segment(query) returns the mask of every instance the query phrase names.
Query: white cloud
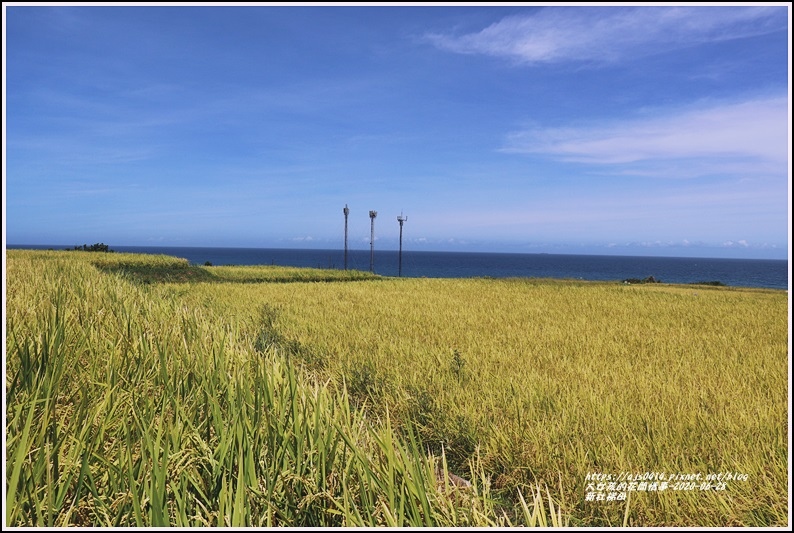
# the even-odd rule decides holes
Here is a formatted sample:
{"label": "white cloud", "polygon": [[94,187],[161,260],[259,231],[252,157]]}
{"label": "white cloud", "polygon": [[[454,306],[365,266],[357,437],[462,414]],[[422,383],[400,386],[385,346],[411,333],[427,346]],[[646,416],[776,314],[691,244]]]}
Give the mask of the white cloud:
{"label": "white cloud", "polygon": [[664,241],[660,240],[650,241],[632,241],[620,243],[611,242],[601,246],[609,249],[622,248],[651,248],[655,249],[700,248],[729,248],[733,249],[742,248],[758,250],[765,249],[777,249],[776,245],[770,245],[767,243],[752,245],[747,241],[742,239],[737,241],[729,240],[721,242],[710,242],[699,240],[694,242],[687,239],[679,241],[670,240]]}
{"label": "white cloud", "polygon": [[626,173],[688,177],[716,172],[735,174],[766,172],[785,172],[789,152],[788,139],[788,98],[781,97],[697,108],[645,119],[626,120],[597,126],[530,129],[509,134],[504,151],[522,153],[544,154],[560,160],[603,165],[630,165]]}
{"label": "white cloud", "polygon": [[478,32],[457,36],[441,34],[429,34],[425,37],[437,47],[459,53],[480,54],[510,58],[524,64],[581,61],[612,62],[662,52],[696,44],[740,38],[787,29],[786,6],[758,7],[719,6],[715,7],[667,7],[651,6],[627,8],[606,6],[596,7],[568,7],[546,8],[532,14],[507,17]]}

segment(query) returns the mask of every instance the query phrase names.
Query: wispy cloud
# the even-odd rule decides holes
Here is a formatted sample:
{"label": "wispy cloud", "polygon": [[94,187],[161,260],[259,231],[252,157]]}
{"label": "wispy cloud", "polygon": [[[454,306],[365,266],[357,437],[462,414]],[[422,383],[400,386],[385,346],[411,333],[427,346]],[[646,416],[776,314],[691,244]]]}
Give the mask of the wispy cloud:
{"label": "wispy cloud", "polygon": [[733,174],[785,172],[788,155],[788,103],[786,98],[770,98],[687,110],[665,116],[629,120],[596,126],[549,128],[535,128],[511,133],[503,150],[507,152],[543,154],[559,160],[604,165],[623,165],[625,173],[687,177],[717,172]]}
{"label": "wispy cloud", "polygon": [[760,250],[778,249],[777,245],[764,242],[750,242],[744,239],[735,240],[728,240],[721,242],[708,242],[700,240],[693,242],[686,239],[679,241],[674,241],[670,240],[664,241],[659,240],[651,241],[634,241],[621,243],[611,242],[603,247],[612,249],[619,248],[672,248],[676,249],[697,248],[720,248],[733,249],[738,248]]}
{"label": "wispy cloud", "polygon": [[533,14],[507,17],[478,32],[455,36],[437,33],[425,35],[426,39],[438,47],[458,53],[486,55],[509,58],[524,64],[547,63],[570,61],[613,62],[681,48],[695,44],[722,41],[764,34],[774,31],[787,29],[786,7],[662,7],[648,6],[631,8],[615,7],[556,7],[543,9]]}

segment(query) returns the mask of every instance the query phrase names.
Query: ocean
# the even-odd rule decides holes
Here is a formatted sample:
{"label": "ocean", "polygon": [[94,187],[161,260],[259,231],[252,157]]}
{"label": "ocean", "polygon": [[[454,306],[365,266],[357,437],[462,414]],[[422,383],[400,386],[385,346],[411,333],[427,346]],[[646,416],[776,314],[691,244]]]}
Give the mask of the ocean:
{"label": "ocean", "polygon": [[[509,277],[562,278],[601,281],[619,281],[631,278],[643,279],[652,276],[659,281],[669,283],[694,283],[704,281],[718,281],[729,286],[787,289],[789,278],[788,261],[781,260],[619,256],[544,254],[449,252],[408,251],[403,250],[401,276],[406,277],[452,278],[485,277],[504,278]],[[171,255],[187,259],[191,264],[202,265],[209,261],[212,265],[275,265],[340,269],[344,268],[344,250],[280,249],[191,247],[111,246],[115,251]],[[400,270],[398,251],[376,249],[374,255],[374,272],[386,276],[397,276]],[[348,268],[367,271],[370,267],[370,250],[348,250]],[[8,245],[7,248],[63,249],[70,246],[40,246]]]}

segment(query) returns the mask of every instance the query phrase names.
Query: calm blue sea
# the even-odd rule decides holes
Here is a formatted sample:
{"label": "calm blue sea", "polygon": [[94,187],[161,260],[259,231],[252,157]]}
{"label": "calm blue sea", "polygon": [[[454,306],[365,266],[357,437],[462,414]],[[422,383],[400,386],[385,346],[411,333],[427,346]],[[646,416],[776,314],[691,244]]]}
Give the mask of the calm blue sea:
{"label": "calm blue sea", "polygon": [[[788,289],[789,269],[787,260],[723,259],[579,255],[404,251],[402,255],[402,277],[539,277],[618,281],[629,278],[644,278],[651,276],[666,283],[689,283],[701,281],[719,281],[730,286]],[[118,252],[132,252],[170,255],[185,258],[193,264],[203,264],[208,261],[215,265],[274,265],[344,269],[344,251],[337,250],[178,247],[111,246]],[[374,269],[376,273],[388,276],[398,276],[398,251],[374,251]],[[348,254],[348,268],[367,271],[370,266],[370,250],[350,250]],[[9,245],[8,248],[64,249],[69,246],[35,246]]]}

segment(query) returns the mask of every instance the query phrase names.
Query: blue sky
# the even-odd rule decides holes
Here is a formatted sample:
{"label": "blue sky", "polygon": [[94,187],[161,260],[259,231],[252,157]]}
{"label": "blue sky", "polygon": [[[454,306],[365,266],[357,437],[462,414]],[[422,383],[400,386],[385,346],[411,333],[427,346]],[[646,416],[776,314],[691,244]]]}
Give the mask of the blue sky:
{"label": "blue sky", "polygon": [[404,249],[688,256],[787,258],[790,239],[790,97],[788,64],[790,12],[787,4],[730,7],[356,6],[192,6],[39,7],[4,4],[4,230],[7,244],[78,244],[337,248],[343,246],[344,206],[350,207],[350,247],[369,248],[369,210],[376,210],[376,248],[397,248],[399,214],[405,213]]}

